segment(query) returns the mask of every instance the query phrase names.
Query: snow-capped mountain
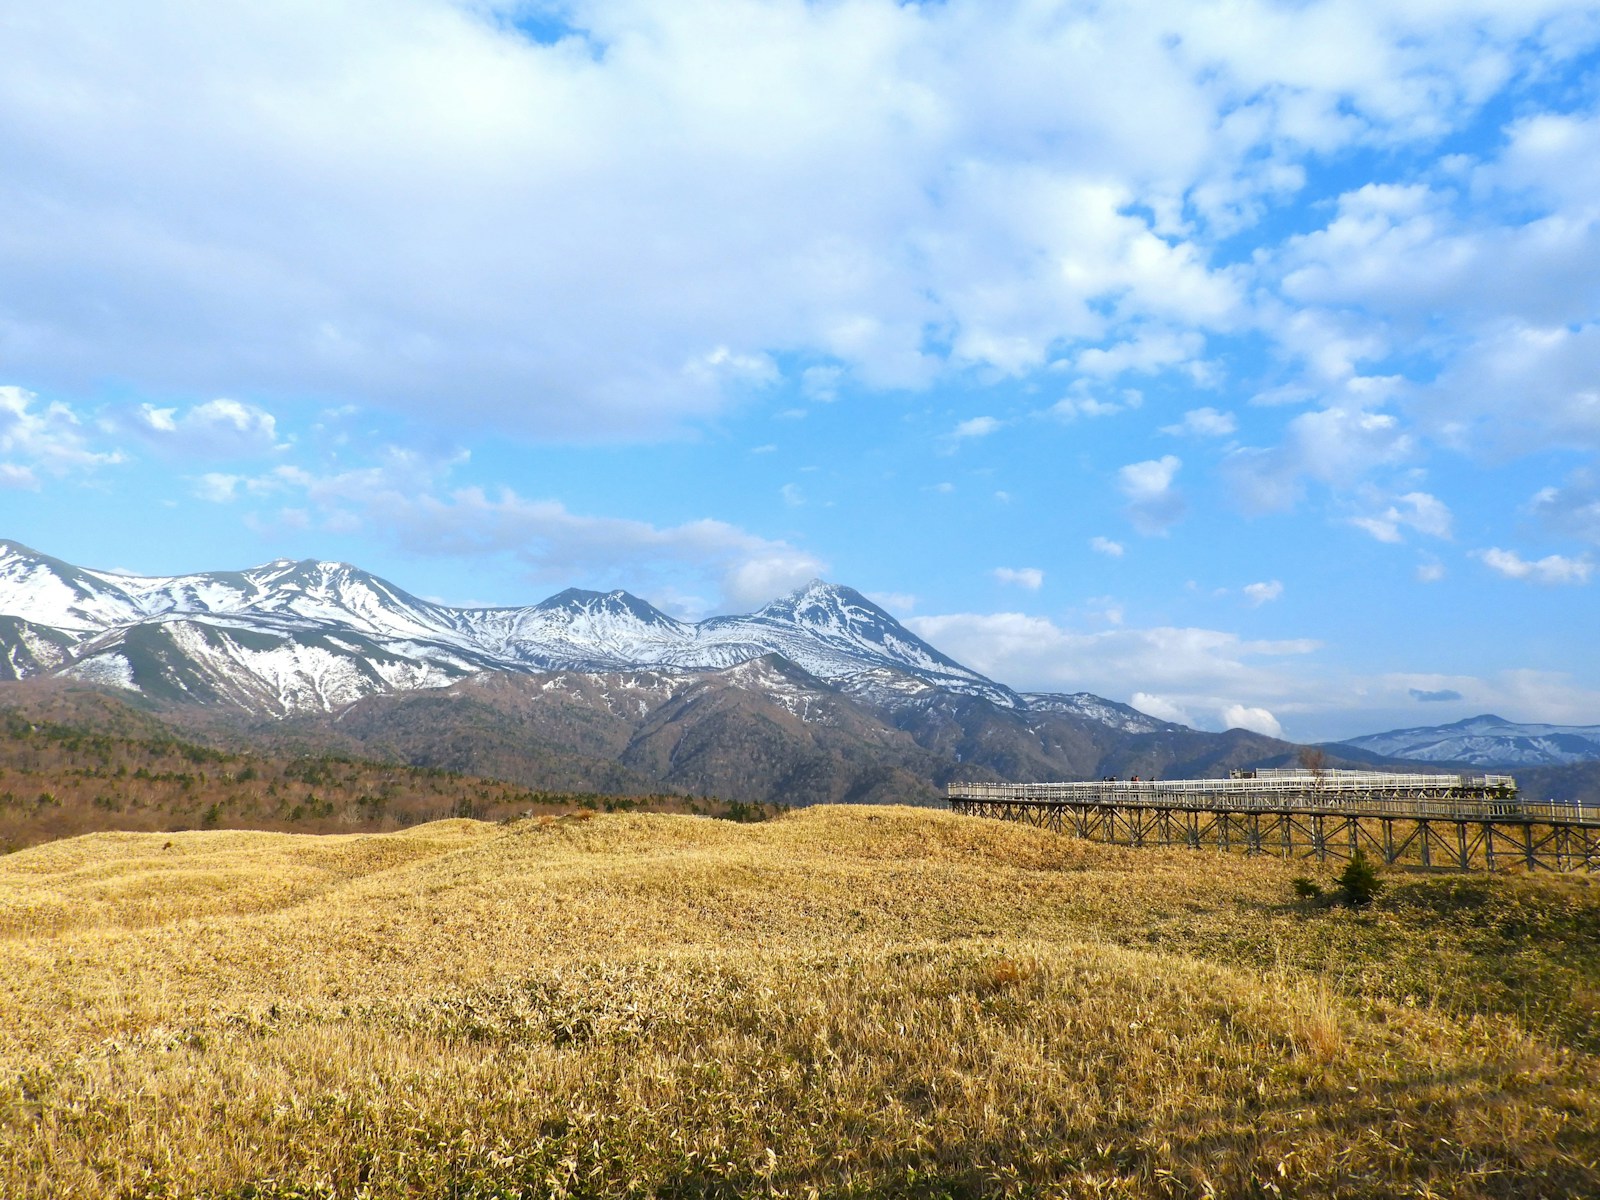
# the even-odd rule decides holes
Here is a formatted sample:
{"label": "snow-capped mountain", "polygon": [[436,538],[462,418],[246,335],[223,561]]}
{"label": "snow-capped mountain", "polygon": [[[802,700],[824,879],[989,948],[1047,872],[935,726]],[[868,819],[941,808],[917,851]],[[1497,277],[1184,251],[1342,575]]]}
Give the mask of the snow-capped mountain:
{"label": "snow-capped mountain", "polygon": [[1082,717],[1130,734],[1142,734],[1184,728],[1150,716],[1130,706],[1089,693],[1029,693],[1020,695],[1030,712],[1066,713]]}
{"label": "snow-capped mountain", "polygon": [[1390,757],[1429,762],[1463,763],[1482,766],[1556,766],[1600,759],[1600,726],[1568,726],[1514,723],[1489,713],[1447,725],[1399,730],[1349,739],[1344,744]]}
{"label": "snow-capped mountain", "polygon": [[572,589],[528,607],[455,608],[426,601],[358,568],[343,563],[279,560],[246,570],[165,577],[141,577],[77,567],[13,543],[0,542],[0,676],[59,674],[167,697],[227,703],[261,712],[329,711],[376,692],[438,687],[479,671],[721,670],[775,653],[832,686],[869,691],[886,679],[893,686],[933,687],[984,698],[1007,708],[1025,707],[1017,694],[941,654],[854,590],[817,580],[751,614],[683,623],[625,592],[597,593]]}

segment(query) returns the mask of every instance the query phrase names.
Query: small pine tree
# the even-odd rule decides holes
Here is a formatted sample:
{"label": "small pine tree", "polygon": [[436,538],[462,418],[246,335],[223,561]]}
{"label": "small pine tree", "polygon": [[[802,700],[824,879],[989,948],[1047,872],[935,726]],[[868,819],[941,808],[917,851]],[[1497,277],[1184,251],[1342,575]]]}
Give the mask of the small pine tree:
{"label": "small pine tree", "polygon": [[1356,908],[1369,904],[1383,885],[1375,868],[1358,849],[1352,858],[1335,880],[1339,887],[1339,899],[1345,906]]}
{"label": "small pine tree", "polygon": [[1323,888],[1310,878],[1301,876],[1292,880],[1292,886],[1297,897],[1305,902],[1321,898],[1323,894]]}

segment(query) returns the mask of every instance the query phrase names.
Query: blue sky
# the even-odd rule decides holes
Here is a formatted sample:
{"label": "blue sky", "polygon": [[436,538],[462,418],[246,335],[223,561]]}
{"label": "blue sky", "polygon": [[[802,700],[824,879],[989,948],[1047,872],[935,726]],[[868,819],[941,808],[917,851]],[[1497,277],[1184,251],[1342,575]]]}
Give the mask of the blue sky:
{"label": "blue sky", "polygon": [[1599,723],[1600,387],[1600,5],[1536,0],[1076,4],[645,0],[520,4],[473,0],[35,5],[0,3],[0,533],[83,565],[157,573],[241,566],[282,556],[344,558],[448,603],[527,603],[568,586],[627,588],[682,616],[748,610],[816,575],[859,587],[948,653],[1021,689],[1094,691],[1206,729],[1239,725],[1311,740],[1497,712],[1512,719]]}

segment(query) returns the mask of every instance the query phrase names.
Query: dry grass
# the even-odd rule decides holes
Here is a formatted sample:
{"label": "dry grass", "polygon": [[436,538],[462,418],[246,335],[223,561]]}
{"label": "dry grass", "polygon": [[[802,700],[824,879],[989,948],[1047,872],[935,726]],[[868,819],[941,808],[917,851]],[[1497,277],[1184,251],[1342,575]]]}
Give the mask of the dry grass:
{"label": "dry grass", "polygon": [[810,1196],[1134,1195],[1477,1196],[1600,1194],[1600,890],[1574,882],[1399,877],[1372,912],[1306,911],[1289,901],[1294,865],[1187,851],[1135,851],[923,810],[822,808],[751,826],[656,814],[543,818],[501,826],[451,820],[386,835],[311,837],[261,833],[103,834],[40,847],[0,860],[0,1194],[7,1197],[749,1195]]}

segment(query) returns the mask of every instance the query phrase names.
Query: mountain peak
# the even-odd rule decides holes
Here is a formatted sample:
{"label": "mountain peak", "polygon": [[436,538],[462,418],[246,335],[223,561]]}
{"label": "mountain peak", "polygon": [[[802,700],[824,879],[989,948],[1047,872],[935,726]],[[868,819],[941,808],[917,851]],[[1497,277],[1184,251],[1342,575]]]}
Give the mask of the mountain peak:
{"label": "mountain peak", "polygon": [[593,617],[598,616],[629,619],[649,625],[676,626],[678,622],[646,601],[621,589],[605,592],[576,588],[568,588],[535,605],[534,610],[543,613]]}

